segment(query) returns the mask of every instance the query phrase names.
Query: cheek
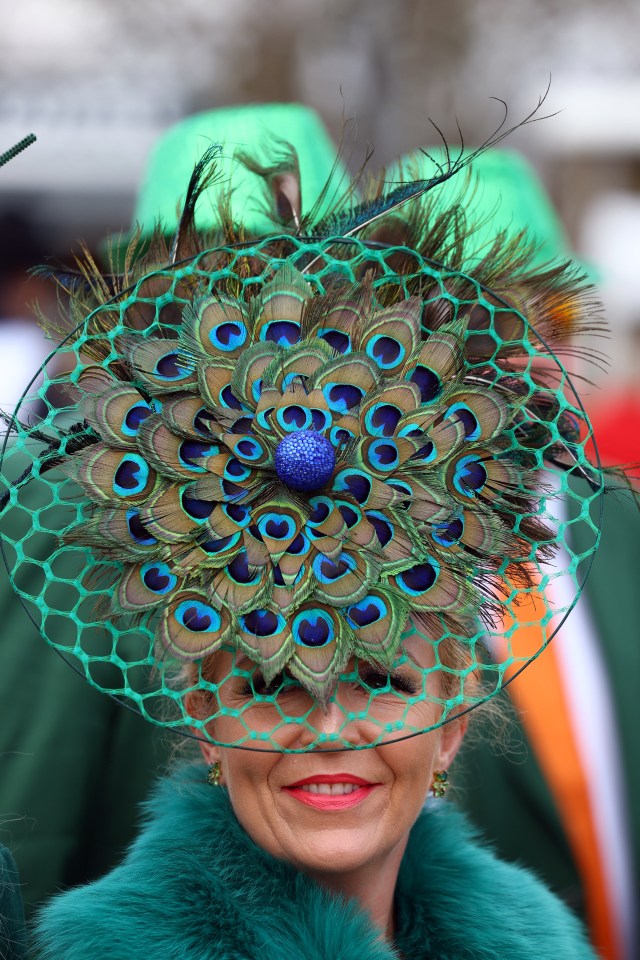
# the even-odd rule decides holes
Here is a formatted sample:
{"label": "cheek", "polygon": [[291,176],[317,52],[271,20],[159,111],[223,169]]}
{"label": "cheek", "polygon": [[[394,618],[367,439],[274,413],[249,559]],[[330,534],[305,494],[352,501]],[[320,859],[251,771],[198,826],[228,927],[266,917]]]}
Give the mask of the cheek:
{"label": "cheek", "polygon": [[251,753],[232,749],[222,749],[221,754],[221,762],[224,784],[227,789],[232,808],[239,822],[254,842],[269,852],[277,854],[273,841],[274,808],[272,792],[269,783],[269,776],[274,765],[279,759],[278,755],[255,752]]}
{"label": "cheek", "polygon": [[437,730],[430,733],[420,735],[398,743],[379,748],[380,755],[393,772],[394,776],[393,798],[396,805],[400,804],[406,811],[408,818],[416,819],[425,800],[433,778],[433,772],[440,747],[441,731]]}

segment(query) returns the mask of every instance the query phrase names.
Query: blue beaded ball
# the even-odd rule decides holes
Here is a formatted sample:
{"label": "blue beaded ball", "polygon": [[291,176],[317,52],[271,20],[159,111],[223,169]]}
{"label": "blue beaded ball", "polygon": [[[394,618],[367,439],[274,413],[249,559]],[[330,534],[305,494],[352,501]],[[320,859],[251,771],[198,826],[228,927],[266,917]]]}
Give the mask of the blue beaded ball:
{"label": "blue beaded ball", "polygon": [[320,433],[308,430],[291,432],[278,443],[275,453],[275,466],[277,474],[283,482],[292,489],[308,492],[319,489],[331,478],[335,465],[335,450],[330,441]]}

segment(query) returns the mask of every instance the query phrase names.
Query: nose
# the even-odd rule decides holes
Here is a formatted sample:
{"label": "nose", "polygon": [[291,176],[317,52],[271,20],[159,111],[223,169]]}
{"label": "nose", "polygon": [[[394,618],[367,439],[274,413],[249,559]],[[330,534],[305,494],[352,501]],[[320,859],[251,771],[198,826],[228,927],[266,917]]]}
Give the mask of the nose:
{"label": "nose", "polygon": [[371,741],[371,731],[367,736],[366,723],[361,719],[355,718],[341,702],[336,690],[326,704],[316,703],[299,728],[297,748],[330,751],[364,746]]}

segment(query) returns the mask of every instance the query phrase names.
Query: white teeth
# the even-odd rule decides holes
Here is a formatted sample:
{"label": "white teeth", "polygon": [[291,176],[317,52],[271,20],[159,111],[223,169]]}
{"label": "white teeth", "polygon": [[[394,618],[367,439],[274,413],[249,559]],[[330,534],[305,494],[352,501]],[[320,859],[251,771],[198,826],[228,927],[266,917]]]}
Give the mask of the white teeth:
{"label": "white teeth", "polygon": [[359,785],[355,784],[345,783],[327,784],[329,783],[312,783],[304,785],[299,788],[306,792],[314,794],[337,796],[347,795],[359,789]]}

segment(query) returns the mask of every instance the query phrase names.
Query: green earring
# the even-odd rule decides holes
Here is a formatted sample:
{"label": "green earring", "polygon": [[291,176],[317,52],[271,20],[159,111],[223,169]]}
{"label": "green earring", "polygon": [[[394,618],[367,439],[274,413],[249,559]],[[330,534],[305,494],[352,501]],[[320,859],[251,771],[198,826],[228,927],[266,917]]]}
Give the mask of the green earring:
{"label": "green earring", "polygon": [[434,771],[434,777],[432,785],[432,790],[434,797],[441,799],[445,797],[446,792],[449,785],[448,776],[448,772],[445,770],[440,770],[438,771]]}
{"label": "green earring", "polygon": [[207,775],[207,781],[210,786],[221,786],[222,776],[221,766],[219,761],[214,761],[209,767]]}

